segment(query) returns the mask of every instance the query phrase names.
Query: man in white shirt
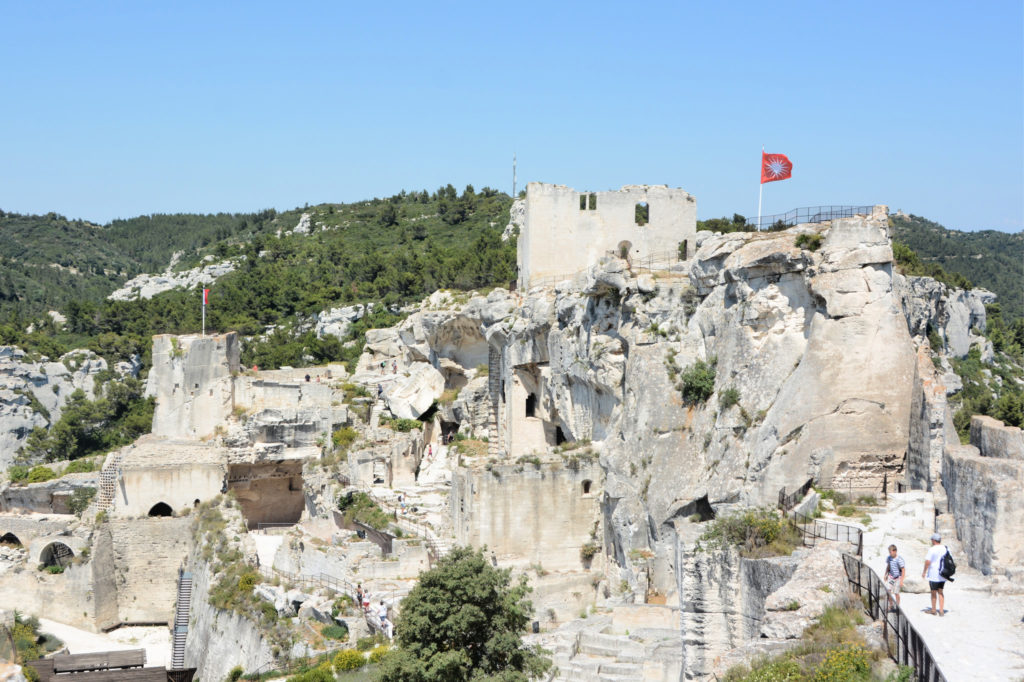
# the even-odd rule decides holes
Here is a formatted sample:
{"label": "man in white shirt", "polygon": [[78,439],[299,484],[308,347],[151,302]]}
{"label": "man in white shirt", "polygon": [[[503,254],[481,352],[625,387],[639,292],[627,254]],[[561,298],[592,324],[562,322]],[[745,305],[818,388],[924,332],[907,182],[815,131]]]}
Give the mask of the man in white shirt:
{"label": "man in white shirt", "polygon": [[[943,591],[945,580],[940,573],[942,560],[946,553],[947,549],[941,542],[941,537],[939,533],[934,533],[931,537],[932,545],[926,556],[922,578],[928,578],[931,594],[931,609],[925,612],[932,614],[944,615],[944,595]],[[938,598],[939,611],[936,611],[936,598]]]}
{"label": "man in white shirt", "polygon": [[383,600],[381,600],[377,612],[381,628],[386,637],[390,640],[393,636],[393,632],[392,625],[388,618],[388,609]]}

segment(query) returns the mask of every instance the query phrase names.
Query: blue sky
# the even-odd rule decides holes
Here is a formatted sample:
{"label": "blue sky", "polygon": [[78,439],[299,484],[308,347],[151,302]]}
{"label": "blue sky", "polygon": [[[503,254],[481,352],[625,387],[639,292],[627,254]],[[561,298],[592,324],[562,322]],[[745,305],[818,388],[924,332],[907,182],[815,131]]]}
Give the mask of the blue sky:
{"label": "blue sky", "polygon": [[355,200],[447,184],[511,188],[511,155],[518,153],[520,183],[542,180],[595,191],[642,183],[680,186],[697,196],[699,218],[756,213],[760,149],[788,154],[795,165],[793,179],[765,185],[765,215],[809,205],[885,203],[959,229],[1024,229],[1024,21],[1020,0],[972,4],[935,2],[581,3],[226,3],[31,3],[0,0],[0,209],[22,212],[56,212],[101,222],[145,213],[243,211]]}

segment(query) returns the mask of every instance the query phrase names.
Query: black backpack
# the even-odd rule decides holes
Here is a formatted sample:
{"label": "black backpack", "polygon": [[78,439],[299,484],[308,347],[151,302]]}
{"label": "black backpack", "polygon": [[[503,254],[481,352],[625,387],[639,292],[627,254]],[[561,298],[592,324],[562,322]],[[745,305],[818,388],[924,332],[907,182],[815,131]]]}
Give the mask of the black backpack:
{"label": "black backpack", "polygon": [[954,581],[953,575],[956,573],[956,565],[954,560],[947,547],[946,552],[940,563],[939,574],[947,581]]}

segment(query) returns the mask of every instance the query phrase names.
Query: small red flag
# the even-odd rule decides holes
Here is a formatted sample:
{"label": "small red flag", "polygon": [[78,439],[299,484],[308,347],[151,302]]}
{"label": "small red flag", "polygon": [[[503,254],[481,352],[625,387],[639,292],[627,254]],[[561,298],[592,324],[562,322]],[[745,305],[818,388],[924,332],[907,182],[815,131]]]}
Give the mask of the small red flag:
{"label": "small red flag", "polygon": [[767,154],[762,151],[761,184],[769,182],[782,180],[790,178],[793,166],[788,157],[782,154]]}
{"label": "small red flag", "polygon": [[208,303],[208,295],[210,290],[208,289],[203,289],[203,305],[207,305]]}

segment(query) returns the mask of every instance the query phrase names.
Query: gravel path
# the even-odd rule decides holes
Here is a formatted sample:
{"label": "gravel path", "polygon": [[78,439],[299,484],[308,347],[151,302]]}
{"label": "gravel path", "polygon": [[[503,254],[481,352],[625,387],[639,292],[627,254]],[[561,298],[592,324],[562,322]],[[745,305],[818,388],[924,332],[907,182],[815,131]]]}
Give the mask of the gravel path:
{"label": "gravel path", "polygon": [[870,512],[872,520],[865,535],[864,560],[880,577],[883,573],[889,544],[895,544],[906,563],[906,579],[900,603],[911,623],[924,639],[940,669],[950,682],[971,681],[1024,681],[1024,595],[1000,594],[992,579],[969,567],[955,538],[945,538],[958,561],[956,579],[945,588],[947,613],[941,617],[924,612],[930,607],[930,592],[921,575],[934,523],[934,509],[930,493],[918,492],[891,495],[885,512]]}

